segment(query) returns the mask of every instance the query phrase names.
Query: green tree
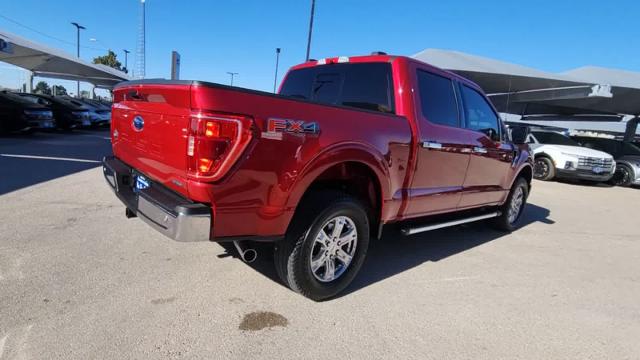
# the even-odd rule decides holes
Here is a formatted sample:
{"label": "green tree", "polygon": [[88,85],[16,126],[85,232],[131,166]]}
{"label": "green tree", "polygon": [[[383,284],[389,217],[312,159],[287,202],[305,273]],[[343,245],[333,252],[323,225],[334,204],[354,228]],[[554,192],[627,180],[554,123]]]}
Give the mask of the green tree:
{"label": "green tree", "polygon": [[112,50],[108,50],[108,51],[107,55],[101,56],[99,56],[93,59],[93,63],[96,64],[102,64],[113,68],[122,71],[122,64],[117,60],[117,56]]}
{"label": "green tree", "polygon": [[39,81],[36,85],[34,91],[34,92],[42,94],[51,95],[51,89],[48,84],[44,81]]}
{"label": "green tree", "polygon": [[52,92],[57,96],[63,96],[68,95],[68,93],[65,87],[61,85],[54,85],[52,88]]}

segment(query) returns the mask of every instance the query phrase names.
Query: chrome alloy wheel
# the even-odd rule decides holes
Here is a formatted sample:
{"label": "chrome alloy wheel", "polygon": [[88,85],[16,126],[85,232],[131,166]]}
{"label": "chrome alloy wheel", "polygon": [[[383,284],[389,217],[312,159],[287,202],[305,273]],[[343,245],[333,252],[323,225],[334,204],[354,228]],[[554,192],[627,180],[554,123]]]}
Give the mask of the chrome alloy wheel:
{"label": "chrome alloy wheel", "polygon": [[517,220],[521,212],[524,201],[524,191],[522,187],[518,187],[515,191],[511,200],[508,210],[508,221],[511,225]]}
{"label": "chrome alloy wheel", "polygon": [[357,229],[353,220],[345,216],[337,216],[327,221],[316,236],[311,250],[310,263],[310,268],[313,275],[317,280],[324,283],[333,281],[343,275],[346,271],[355,255],[358,237]]}

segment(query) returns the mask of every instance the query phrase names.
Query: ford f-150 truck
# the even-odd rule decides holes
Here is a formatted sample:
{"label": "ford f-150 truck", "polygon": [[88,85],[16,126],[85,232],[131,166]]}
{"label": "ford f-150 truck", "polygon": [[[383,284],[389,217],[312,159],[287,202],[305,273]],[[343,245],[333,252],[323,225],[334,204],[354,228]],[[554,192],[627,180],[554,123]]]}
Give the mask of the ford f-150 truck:
{"label": "ford f-150 truck", "polygon": [[336,295],[354,279],[365,258],[370,238],[379,238],[385,225],[397,223],[405,235],[489,218],[498,227],[511,232],[518,224],[531,187],[532,162],[526,143],[526,129],[505,130],[495,109],[478,86],[464,78],[410,58],[376,53],[369,56],[329,58],[309,61],[289,69],[277,95],[198,81],[143,80],[120,83],[114,90],[111,130],[113,156],[103,159],[104,177],[126,207],[126,217],[138,217],[160,232],[178,241],[233,241],[244,260],[251,261],[257,255],[250,245],[256,241],[274,241],[275,267],[284,284],[315,301]]}

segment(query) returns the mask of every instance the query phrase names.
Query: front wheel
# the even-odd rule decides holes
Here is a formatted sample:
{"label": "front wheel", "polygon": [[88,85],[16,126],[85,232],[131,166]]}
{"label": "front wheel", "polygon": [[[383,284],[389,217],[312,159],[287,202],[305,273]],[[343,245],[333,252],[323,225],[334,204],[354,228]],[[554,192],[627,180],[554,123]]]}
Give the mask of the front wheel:
{"label": "front wheel", "polygon": [[512,187],[506,202],[500,207],[501,216],[494,218],[492,223],[495,228],[505,231],[512,231],[516,229],[525,207],[529,192],[529,186],[526,180],[520,177],[516,181]]}
{"label": "front wheel", "polygon": [[614,175],[611,180],[612,185],[627,187],[631,185],[633,181],[632,173],[633,175],[632,169],[628,166],[624,164],[618,164],[615,171]]}
{"label": "front wheel", "polygon": [[367,210],[359,201],[347,195],[337,192],[323,192],[309,198],[300,204],[300,213],[295,216],[291,227],[283,241],[276,244],[275,251],[275,261],[276,269],[283,282],[293,290],[313,300],[318,301],[335,296],[350,284],[360,269],[365,258],[369,242],[369,222]]}
{"label": "front wheel", "polygon": [[548,181],[552,180],[555,176],[556,171],[555,166],[553,162],[550,158],[544,157],[539,157],[535,159],[533,175],[535,179],[544,181]]}

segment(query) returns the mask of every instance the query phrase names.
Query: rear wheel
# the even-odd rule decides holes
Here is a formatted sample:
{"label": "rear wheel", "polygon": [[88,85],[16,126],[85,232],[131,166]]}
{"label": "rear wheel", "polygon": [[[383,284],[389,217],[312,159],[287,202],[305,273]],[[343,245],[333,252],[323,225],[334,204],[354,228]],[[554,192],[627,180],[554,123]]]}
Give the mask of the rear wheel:
{"label": "rear wheel", "polygon": [[623,164],[618,164],[615,171],[614,175],[611,181],[613,185],[627,187],[631,185],[633,181],[633,172],[631,168],[627,165]]}
{"label": "rear wheel", "polygon": [[515,182],[506,201],[500,208],[501,215],[493,219],[492,224],[495,228],[505,231],[512,231],[516,229],[525,207],[529,192],[529,186],[527,182],[524,178],[520,177]]}
{"label": "rear wheel", "polygon": [[318,301],[335,296],[350,284],[360,269],[366,255],[369,241],[369,222],[366,208],[357,200],[343,193],[330,191],[317,193],[311,196],[301,204],[300,213],[295,216],[285,239],[275,245],[275,263],[278,274],[284,283],[293,290],[313,300]]}
{"label": "rear wheel", "polygon": [[552,180],[555,176],[556,171],[555,166],[552,160],[547,157],[542,156],[535,159],[533,175],[535,179],[544,181],[548,181]]}

